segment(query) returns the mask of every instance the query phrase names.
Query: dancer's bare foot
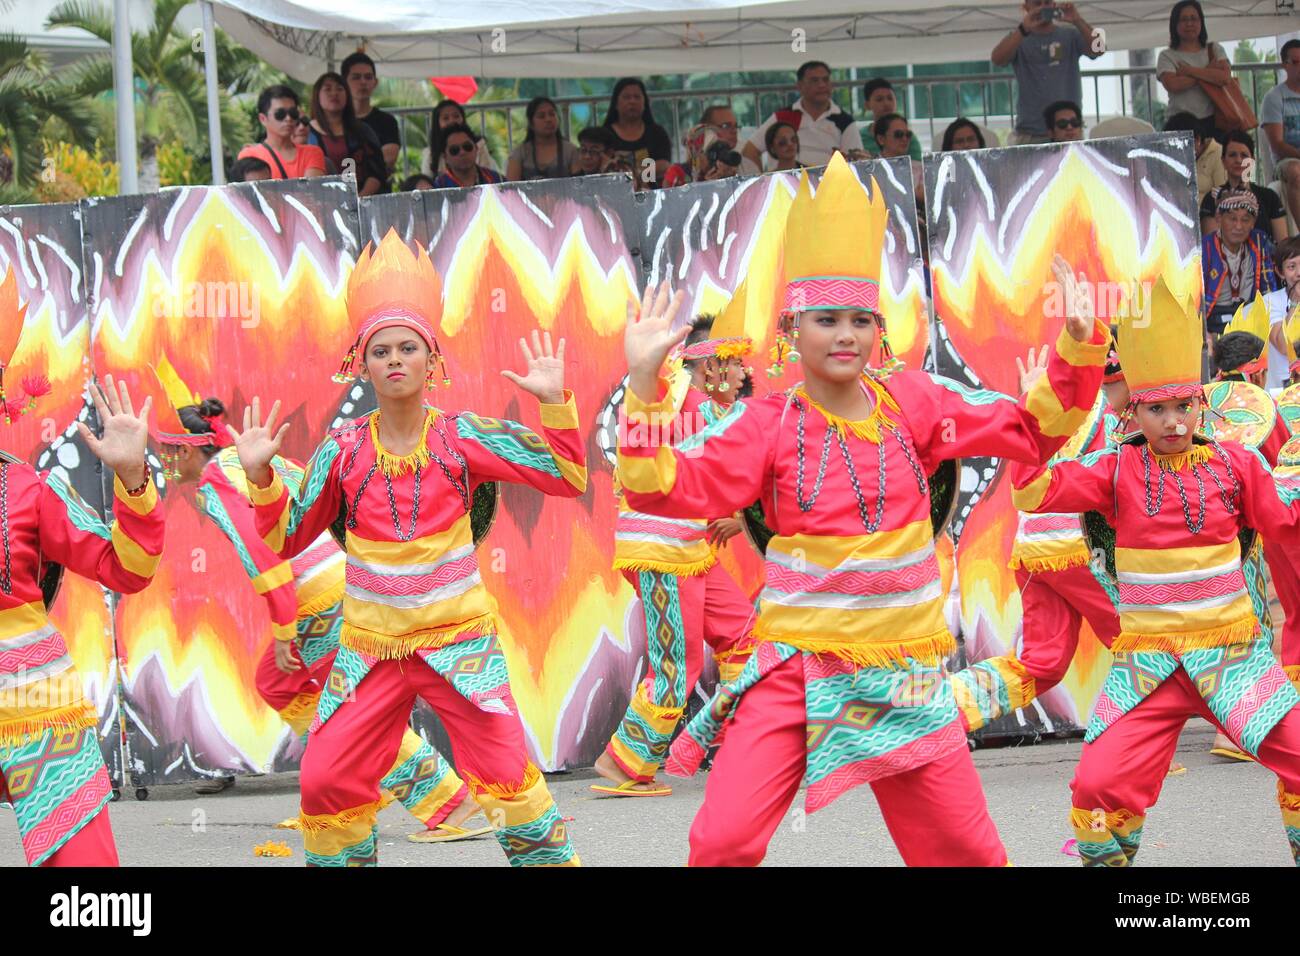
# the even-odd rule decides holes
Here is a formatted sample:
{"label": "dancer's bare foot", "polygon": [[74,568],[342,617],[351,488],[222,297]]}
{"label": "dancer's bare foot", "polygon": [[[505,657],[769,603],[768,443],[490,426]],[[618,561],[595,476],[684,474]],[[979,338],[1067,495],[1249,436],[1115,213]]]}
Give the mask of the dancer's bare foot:
{"label": "dancer's bare foot", "polygon": [[595,763],[594,768],[598,774],[618,787],[625,793],[631,792],[640,793],[654,793],[660,795],[665,795],[671,792],[671,788],[655,779],[648,781],[633,781],[605,751],[600,756]]}
{"label": "dancer's bare foot", "polygon": [[1210,751],[1211,754],[1243,762],[1251,762],[1255,759],[1249,754],[1240,749],[1233,741],[1221,733],[1217,733],[1214,743]]}
{"label": "dancer's bare foot", "polygon": [[481,812],[481,808],[472,797],[467,797],[447,818],[444,822],[453,827],[461,827],[468,820]]}
{"label": "dancer's bare foot", "polygon": [[408,841],[419,843],[431,843],[452,842],[484,835],[492,831],[491,825],[481,817],[473,825],[467,822],[481,814],[481,808],[473,798],[467,798],[441,823],[431,829],[427,828],[416,833],[408,834]]}

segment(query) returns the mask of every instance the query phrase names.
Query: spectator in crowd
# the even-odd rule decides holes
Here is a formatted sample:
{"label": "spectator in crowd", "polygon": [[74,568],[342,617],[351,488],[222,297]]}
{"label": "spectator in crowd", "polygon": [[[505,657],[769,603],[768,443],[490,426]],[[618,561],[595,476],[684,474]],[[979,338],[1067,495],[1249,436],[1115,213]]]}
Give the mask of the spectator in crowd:
{"label": "spectator in crowd", "polygon": [[645,84],[639,79],[629,77],[618,80],[612,92],[608,111],[603,124],[612,134],[612,150],[616,155],[620,154],[633,171],[634,189],[653,188],[661,182],[671,161],[671,145],[667,131],[655,121]]}
{"label": "spectator in crowd", "polygon": [[[421,171],[434,178],[446,168],[442,163],[444,129],[454,125],[468,125],[463,106],[454,100],[443,100],[436,105],[431,116],[428,138],[429,145],[421,154]],[[497,167],[484,139],[480,137],[476,159],[477,165],[497,172]]]}
{"label": "spectator in crowd", "polygon": [[1223,189],[1249,189],[1256,197],[1259,213],[1254,227],[1263,230],[1276,243],[1287,236],[1286,212],[1279,197],[1270,187],[1258,185],[1252,181],[1255,168],[1254,145],[1250,134],[1240,131],[1231,131],[1226,135],[1223,153],[1225,183],[1210,190],[1202,200],[1199,212],[1203,234],[1208,235],[1217,229],[1217,201]]}
{"label": "spectator in crowd", "polygon": [[380,143],[386,171],[390,174],[395,170],[400,144],[399,122],[394,115],[372,105],[371,98],[377,86],[378,80],[374,61],[366,54],[358,51],[345,58],[341,65],[341,73],[345,79],[350,93],[356,118],[370,128]]}
{"label": "spectator in crowd", "polygon": [[[896,112],[879,117],[871,127],[872,139],[876,142],[880,158],[908,157],[908,148],[913,136],[906,119]],[[923,199],[924,181],[922,167],[918,161],[910,160],[915,191],[918,201]]]}
{"label": "spectator in crowd", "polygon": [[1170,45],[1158,57],[1156,71],[1159,80],[1169,93],[1168,115],[1187,112],[1199,121],[1201,136],[1210,138],[1214,131],[1215,106],[1201,84],[1225,85],[1231,77],[1231,64],[1221,44],[1209,41],[1200,0],[1180,0],[1173,6],[1170,17]]}
{"label": "spectator in crowd", "polygon": [[262,143],[245,146],[238,154],[238,160],[250,157],[260,159],[269,166],[272,179],[284,179],[321,176],[325,174],[326,160],[322,151],[315,145],[295,145],[292,137],[300,116],[297,94],[289,86],[273,85],[263,90],[258,99],[258,119],[265,132]]}
{"label": "spectator in crowd", "polygon": [[231,167],[227,181],[232,183],[262,181],[273,178],[270,166],[264,161],[250,156],[236,161]]}
{"label": "spectator in crowd", "polygon": [[592,175],[610,171],[608,167],[613,160],[611,147],[612,137],[608,129],[602,126],[584,128],[578,135],[579,148],[578,152],[577,173],[581,175]]}
{"label": "spectator in crowd", "polygon": [[[1189,112],[1180,112],[1169,116],[1164,125],[1164,131],[1169,132],[1177,131],[1190,132],[1193,136],[1194,154],[1196,158],[1196,179],[1198,191],[1198,202],[1203,202],[1208,193],[1226,182],[1227,175],[1223,162],[1223,151],[1218,141],[1211,137],[1204,135],[1204,124]],[[1209,215],[1213,215],[1212,205]]]}
{"label": "spectator in crowd", "polygon": [[1055,143],[1081,141],[1084,137],[1084,125],[1080,107],[1074,102],[1062,100],[1051,103],[1044,109],[1042,119],[1049,134],[1049,141]]}
{"label": "spectator in crowd", "polygon": [[511,153],[508,160],[506,179],[513,181],[560,178],[572,175],[577,161],[577,148],[560,132],[559,111],[553,100],[539,95],[531,100],[526,108],[527,131],[524,142]]}
{"label": "spectator in crowd", "polygon": [[443,153],[441,158],[445,163],[445,171],[434,178],[434,188],[469,187],[491,183],[503,182],[501,175],[495,171],[477,164],[478,137],[466,124],[458,124],[442,129]]}
{"label": "spectator in crowd", "polygon": [[313,87],[309,143],[320,147],[338,172],[347,175],[350,169],[355,178],[358,195],[373,195],[390,190],[390,184],[379,140],[370,128],[356,119],[347,85],[340,74],[327,72],[319,77]]}
{"label": "spectator in crowd", "polygon": [[[884,116],[898,112],[896,94],[889,80],[878,76],[866,82],[863,89],[865,107],[871,111],[873,123]],[[919,162],[922,156],[919,139],[914,136],[910,141],[908,156]],[[873,138],[869,137],[863,141],[864,151],[871,155],[879,155],[878,147]]]}
{"label": "spectator in crowd", "polygon": [[765,143],[766,153],[776,162],[772,169],[782,171],[806,168],[805,164],[798,162],[799,140],[798,133],[792,124],[779,121],[769,126],[765,135]]}
{"label": "spectator in crowd", "polygon": [[800,66],[796,74],[796,86],[799,96],[788,110],[779,110],[758,127],[744,145],[741,155],[758,171],[762,170],[762,151],[765,147],[767,129],[777,121],[790,123],[799,134],[800,149],[798,160],[809,167],[825,165],[835,151],[841,151],[849,160],[866,156],[858,127],[851,116],[832,101],[833,86],[829,66],[821,61],[808,61]]}
{"label": "spectator in crowd", "polygon": [[1255,224],[1259,209],[1255,194],[1248,189],[1222,189],[1217,201],[1218,230],[1202,239],[1203,299],[1208,332],[1220,334],[1238,306],[1253,299],[1257,291],[1263,294],[1276,290],[1279,285],[1273,267],[1272,241]]}
{"label": "spectator in crowd", "polygon": [[701,124],[711,129],[716,134],[718,138],[733,150],[738,149],[739,125],[736,115],[730,106],[726,104],[714,104],[706,108],[701,118]]}
{"label": "spectator in crowd", "polygon": [[[1273,266],[1281,287],[1265,296],[1269,309],[1271,328],[1269,341],[1283,359],[1289,354],[1284,327],[1285,320],[1300,303],[1300,237],[1286,237],[1274,245]],[[1268,381],[1269,387],[1287,384],[1290,378],[1290,370],[1287,361],[1270,361]]]}
{"label": "spectator in crowd", "polygon": [[292,138],[293,143],[299,146],[309,144],[311,132],[311,122],[309,117],[305,115],[300,115],[293,129]]}
{"label": "spectator in crowd", "polygon": [[419,190],[426,190],[436,188],[432,178],[422,173],[416,173],[404,179],[400,184],[399,191],[404,192],[409,192]]}
{"label": "spectator in crowd", "polygon": [[742,158],[731,145],[721,138],[713,127],[702,122],[689,130],[684,142],[688,155],[686,162],[670,165],[664,176],[662,187],[669,188],[697,181],[711,181],[736,175]]}
{"label": "spectator in crowd", "polygon": [[1260,123],[1271,149],[1276,171],[1284,186],[1286,204],[1293,219],[1300,221],[1300,40],[1292,39],[1283,44],[1280,54],[1285,80],[1267,93],[1261,101],[1259,115]]}
{"label": "spectator in crowd", "polygon": [[1023,21],[994,47],[989,57],[996,66],[1012,65],[1017,83],[1017,99],[1014,130],[1008,140],[1008,146],[1053,141],[1044,122],[1044,109],[1047,104],[1063,100],[1078,103],[1082,101],[1082,82],[1078,62],[1081,55],[1094,60],[1104,52],[1103,45],[1073,3],[1056,4],[1053,0],[1023,0]]}
{"label": "spectator in crowd", "polygon": [[958,117],[945,130],[942,142],[941,151],[945,152],[978,149],[986,148],[986,143],[982,132],[978,125],[969,119]]}

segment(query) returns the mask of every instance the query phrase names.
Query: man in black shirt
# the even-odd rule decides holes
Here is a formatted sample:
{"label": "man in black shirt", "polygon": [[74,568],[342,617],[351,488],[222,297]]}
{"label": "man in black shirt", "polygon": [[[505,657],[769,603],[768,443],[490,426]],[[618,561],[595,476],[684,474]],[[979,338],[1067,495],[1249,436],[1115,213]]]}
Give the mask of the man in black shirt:
{"label": "man in black shirt", "polygon": [[362,51],[350,55],[342,61],[341,72],[349,87],[356,117],[372,129],[381,143],[384,160],[390,173],[395,169],[400,143],[399,126],[395,116],[371,105],[371,97],[377,85],[377,75],[374,61]]}

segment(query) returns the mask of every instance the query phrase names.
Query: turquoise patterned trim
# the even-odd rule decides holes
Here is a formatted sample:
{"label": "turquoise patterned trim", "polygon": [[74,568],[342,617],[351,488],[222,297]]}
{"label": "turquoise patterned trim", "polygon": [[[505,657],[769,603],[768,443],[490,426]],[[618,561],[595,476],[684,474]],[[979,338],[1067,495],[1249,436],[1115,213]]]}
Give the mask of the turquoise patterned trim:
{"label": "turquoise patterned trim", "polygon": [[328,855],[315,853],[309,850],[305,852],[307,866],[322,867],[377,866],[377,825],[372,827],[368,837],[356,844],[343,848],[336,854]]}
{"label": "turquoise patterned trim", "polygon": [[296,532],[304,516],[319,497],[330,475],[333,462],[339,456],[341,449],[339,443],[331,436],[321,444],[313,455],[306,468],[297,498],[293,498],[292,493],[287,535],[291,535]]}
{"label": "turquoise patterned trim", "polygon": [[256,578],[260,573],[245,544],[235,527],[232,520],[214,488],[206,482],[199,487],[198,496],[205,513],[219,528],[235,548],[244,569],[250,579]]}
{"label": "turquoise patterned trim", "polygon": [[[455,417],[457,433],[460,438],[477,442],[498,457],[511,463],[536,470],[557,478],[562,476],[549,447],[537,433],[514,421],[462,414]],[[474,421],[485,423],[491,431],[480,427]]]}
{"label": "turquoise patterned trim", "polygon": [[1015,404],[1017,400],[996,391],[972,388],[954,380],[931,373],[926,373],[934,383],[959,396],[969,404],[977,406],[990,405],[1000,401]]}
{"label": "turquoise patterned trim", "polygon": [[679,451],[685,452],[700,448],[708,441],[723,434],[735,424],[742,417],[746,410],[745,402],[741,401],[734,404],[732,412],[718,419],[699,431],[684,439],[676,446]]}
{"label": "turquoise patterned trim", "polygon": [[91,533],[105,540],[111,541],[111,533],[109,527],[93,512],[87,507],[85,503],[69,484],[51,471],[44,476],[45,483],[64,503],[69,520],[79,531]]}

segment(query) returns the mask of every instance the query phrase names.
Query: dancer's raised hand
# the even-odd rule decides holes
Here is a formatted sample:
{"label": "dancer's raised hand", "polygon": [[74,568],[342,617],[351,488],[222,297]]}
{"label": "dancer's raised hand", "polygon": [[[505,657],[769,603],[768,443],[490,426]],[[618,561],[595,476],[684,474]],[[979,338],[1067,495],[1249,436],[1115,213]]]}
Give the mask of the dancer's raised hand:
{"label": "dancer's raised hand", "polygon": [[666,280],[656,289],[652,287],[647,288],[638,313],[634,302],[629,302],[627,323],[625,330],[625,351],[629,372],[629,385],[643,402],[652,403],[657,399],[657,379],[659,371],[671,350],[686,338],[690,330],[689,324],[672,332],[673,320],[685,296],[683,289],[670,295],[669,284]]}
{"label": "dancer's raised hand", "polygon": [[1057,282],[1061,288],[1065,303],[1067,328],[1072,338],[1079,342],[1087,342],[1091,338],[1095,324],[1094,314],[1091,297],[1084,287],[1087,278],[1081,273],[1076,276],[1069,264],[1060,254],[1055,254],[1051,268]]}
{"label": "dancer's raised hand", "polygon": [[1051,350],[1048,346],[1044,345],[1037,352],[1033,347],[1029,350],[1027,359],[1023,360],[1017,357],[1016,362],[1018,371],[1021,395],[1027,393],[1034,382],[1046,373],[1047,365]]}
{"label": "dancer's raised hand", "polygon": [[152,402],[152,398],[146,398],[138,416],[134,411],[126,382],[115,383],[110,374],[105,379],[104,387],[91,383],[90,393],[101,427],[101,435],[97,438],[84,423],[78,421],[78,431],[89,450],[117,475],[126,487],[134,489],[142,485],[147,476],[145,463],[148,438],[148,417]]}
{"label": "dancer's raised hand", "polygon": [[275,455],[279,453],[282,440],[289,426],[287,421],[276,430],[275,425],[280,409],[280,401],[275,401],[264,423],[261,416],[260,397],[254,396],[251,403],[244,410],[243,431],[236,431],[233,426],[227,425],[227,430],[234,442],[241,464],[249,481],[260,488],[268,486],[272,479],[270,464]]}
{"label": "dancer's raised hand", "polygon": [[521,376],[510,370],[504,370],[500,373],[545,404],[564,404],[564,361],[565,339],[560,339],[557,347],[553,349],[549,331],[543,334],[534,329],[532,336],[532,349],[522,336],[519,341],[527,366],[526,374]]}

